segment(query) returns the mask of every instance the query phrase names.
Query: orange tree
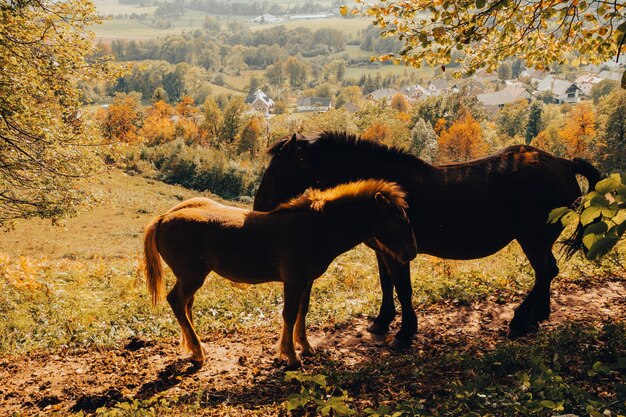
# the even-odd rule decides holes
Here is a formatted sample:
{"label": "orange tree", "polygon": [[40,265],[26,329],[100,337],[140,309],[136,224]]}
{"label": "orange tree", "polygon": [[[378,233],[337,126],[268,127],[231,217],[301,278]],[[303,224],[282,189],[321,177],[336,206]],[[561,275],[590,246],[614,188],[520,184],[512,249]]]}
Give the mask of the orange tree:
{"label": "orange tree", "polygon": [[168,142],[174,139],[175,127],[171,119],[173,112],[174,111],[170,105],[161,100],[156,102],[148,109],[145,121],[139,133],[142,138],[150,145],[156,145]]}
{"label": "orange tree", "polygon": [[477,158],[486,155],[489,149],[488,144],[484,141],[482,129],[480,125],[472,116],[469,112],[465,112],[461,119],[455,122],[447,129],[441,132],[438,141],[438,158],[440,162],[459,162]]}
{"label": "orange tree", "polygon": [[599,145],[595,139],[596,134],[595,127],[596,120],[594,111],[590,103],[585,102],[578,104],[570,110],[565,125],[560,133],[566,145],[568,155],[570,158],[574,157],[593,158],[592,146],[596,147]]}

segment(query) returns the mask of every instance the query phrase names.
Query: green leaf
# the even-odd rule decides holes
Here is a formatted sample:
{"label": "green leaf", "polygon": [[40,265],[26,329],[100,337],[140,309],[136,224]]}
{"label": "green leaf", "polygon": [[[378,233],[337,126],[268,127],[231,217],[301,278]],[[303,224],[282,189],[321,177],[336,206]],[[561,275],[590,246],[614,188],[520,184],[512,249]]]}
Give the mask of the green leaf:
{"label": "green leaf", "polygon": [[556,405],[553,401],[549,400],[544,400],[539,403],[544,407],[549,409],[553,409],[557,406]]}
{"label": "green leaf", "polygon": [[313,382],[318,385],[322,387],[326,387],[326,376],[321,374],[316,374],[318,375],[314,375],[309,379]]}
{"label": "green leaf", "polygon": [[300,393],[292,393],[287,398],[287,408],[289,411],[297,409],[301,407],[306,406],[311,399],[309,395],[304,395]]}
{"label": "green leaf", "polygon": [[570,211],[571,211],[571,209],[567,207],[560,207],[552,210],[549,215],[548,219],[548,223],[555,223],[559,221],[564,214]]}
{"label": "green leaf", "polygon": [[584,245],[588,250],[599,240],[603,237],[601,234],[586,234],[585,236],[584,234],[582,241]]}
{"label": "green leaf", "polygon": [[485,6],[486,2],[486,0],[476,0],[475,4],[477,9],[481,9]]}
{"label": "green leaf", "polygon": [[610,251],[616,244],[620,240],[615,237],[603,237],[594,243],[589,250],[586,255],[589,260],[593,260],[598,258],[604,255]]}
{"label": "green leaf", "polygon": [[622,181],[619,173],[615,173],[597,183],[595,188],[598,193],[604,194],[615,191]]}
{"label": "green leaf", "polygon": [[561,219],[562,226],[566,226],[572,223],[578,222],[579,218],[579,216],[575,211],[571,210],[569,212],[565,213]]}
{"label": "green leaf", "polygon": [[608,229],[608,225],[606,223],[602,222],[598,222],[596,223],[592,223],[585,227],[584,231],[584,235],[591,234],[601,235],[606,233]]}
{"label": "green leaf", "polygon": [[591,223],[602,214],[602,209],[599,207],[595,206],[591,206],[585,209],[584,209],[580,215],[580,221],[583,226],[589,225]]}
{"label": "green leaf", "polygon": [[599,194],[595,194],[594,196],[589,199],[589,202],[590,206],[604,207],[608,207],[610,203],[609,202],[604,195]]}

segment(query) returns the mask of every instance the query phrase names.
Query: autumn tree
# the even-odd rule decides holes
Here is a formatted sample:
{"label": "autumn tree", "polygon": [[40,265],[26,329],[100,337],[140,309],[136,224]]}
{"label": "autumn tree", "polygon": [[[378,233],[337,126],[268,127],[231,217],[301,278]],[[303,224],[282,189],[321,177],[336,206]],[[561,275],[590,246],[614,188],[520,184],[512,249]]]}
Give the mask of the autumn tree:
{"label": "autumn tree", "polygon": [[240,96],[233,96],[230,100],[223,113],[223,122],[221,130],[221,139],[227,143],[233,143],[235,140],[240,127],[241,115],[244,111],[245,107],[244,97]]}
{"label": "autumn tree", "polygon": [[283,85],[287,79],[287,77],[282,62],[278,61],[272,65],[268,66],[265,71],[265,76],[271,85],[277,86],[279,87]]}
{"label": "autumn tree", "polygon": [[3,2],[0,11],[0,225],[8,225],[13,219],[37,217],[56,219],[74,212],[77,204],[85,202],[85,197],[75,184],[76,179],[100,170],[97,145],[99,137],[89,124],[85,123],[84,113],[80,110],[81,98],[78,84],[111,77],[113,68],[100,58],[86,59],[96,48],[89,27],[99,22],[93,3],[83,0],[45,2],[24,0]]}
{"label": "autumn tree", "polygon": [[452,124],[449,129],[443,131],[439,137],[438,142],[439,151],[437,159],[441,162],[461,162],[481,157],[487,154],[489,147],[483,138],[483,131],[479,124],[468,111],[462,118]]}
{"label": "autumn tree", "polygon": [[197,111],[195,107],[195,103],[192,97],[186,95],[181,97],[175,108],[178,115],[183,118],[188,118],[193,116]]}
{"label": "autumn tree", "polygon": [[134,143],[140,140],[138,132],[142,126],[144,117],[140,101],[140,95],[135,92],[130,94],[118,94],[106,110],[102,108],[97,115],[96,119],[100,128],[103,138],[110,143],[122,142],[123,143]]}
{"label": "autumn tree", "polygon": [[383,122],[378,121],[371,124],[361,135],[362,139],[368,140],[380,143],[386,143],[391,134],[390,128]]}
{"label": "autumn tree", "polygon": [[263,134],[265,122],[259,116],[253,116],[242,127],[237,143],[237,154],[249,153],[252,158],[254,158],[260,149],[260,144]]}
{"label": "autumn tree", "polygon": [[147,111],[147,115],[139,133],[140,136],[150,145],[156,145],[168,142],[174,139],[175,129],[174,124],[171,119],[174,111],[172,107],[163,101],[156,101]]}
{"label": "autumn tree", "polygon": [[396,93],[392,98],[390,105],[392,108],[398,111],[402,112],[406,112],[408,111],[410,107],[405,95],[401,93]]}
{"label": "autumn tree", "polygon": [[[589,0],[585,1],[556,0],[551,2],[516,0],[482,0],[459,2],[444,0],[402,0],[387,2],[360,0],[366,7],[352,11],[367,14],[382,31],[382,36],[398,38],[403,46],[396,52],[380,56],[382,60],[390,59],[419,67],[424,63],[431,65],[448,65],[451,61],[452,51],[462,51],[462,56],[458,60],[461,66],[460,72],[471,73],[482,67],[494,72],[505,57],[515,57],[525,61],[529,67],[547,67],[554,62],[563,63],[569,62],[575,66],[588,63],[599,64],[617,55],[624,49],[626,26],[626,4],[622,1]],[[344,15],[348,11],[345,6],[341,10]]]}
{"label": "autumn tree", "polygon": [[582,157],[590,159],[593,157],[592,141],[595,137],[595,115],[592,106],[588,103],[583,102],[578,104],[571,109],[566,120],[565,126],[560,133],[566,145],[567,153],[570,158],[575,157]]}
{"label": "autumn tree", "polygon": [[201,126],[201,128],[207,132],[209,141],[216,141],[220,134],[222,129],[223,120],[223,116],[222,112],[215,101],[213,97],[209,96],[205,101],[202,108],[203,116],[203,120]]}
{"label": "autumn tree", "polygon": [[295,56],[290,56],[284,64],[285,72],[290,83],[291,87],[296,88],[302,87],[306,83],[308,76],[309,69],[307,64],[299,60]]}

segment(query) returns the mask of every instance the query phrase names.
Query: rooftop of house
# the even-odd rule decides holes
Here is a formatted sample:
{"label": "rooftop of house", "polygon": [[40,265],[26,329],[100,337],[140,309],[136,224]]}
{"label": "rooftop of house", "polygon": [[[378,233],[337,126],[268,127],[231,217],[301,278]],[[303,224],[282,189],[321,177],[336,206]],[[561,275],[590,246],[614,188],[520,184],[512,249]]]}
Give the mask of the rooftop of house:
{"label": "rooftop of house", "polygon": [[246,102],[249,104],[253,104],[258,100],[259,100],[268,106],[271,107],[275,105],[275,102],[261,90],[257,89],[254,93],[248,96]]}
{"label": "rooftop of house", "polygon": [[331,102],[331,98],[319,97],[306,97],[298,99],[297,105],[300,106],[313,106],[326,107],[330,106]]}
{"label": "rooftop of house", "polygon": [[518,100],[523,97],[525,92],[527,92],[525,88],[521,87],[513,86],[507,86],[507,87],[499,91],[489,93],[479,94],[477,95],[477,99],[487,106],[497,106],[506,104],[514,102]]}
{"label": "rooftop of house", "polygon": [[386,99],[392,97],[399,92],[398,90],[390,88],[382,88],[384,89],[379,89],[372,92],[367,95],[370,98],[374,100]]}

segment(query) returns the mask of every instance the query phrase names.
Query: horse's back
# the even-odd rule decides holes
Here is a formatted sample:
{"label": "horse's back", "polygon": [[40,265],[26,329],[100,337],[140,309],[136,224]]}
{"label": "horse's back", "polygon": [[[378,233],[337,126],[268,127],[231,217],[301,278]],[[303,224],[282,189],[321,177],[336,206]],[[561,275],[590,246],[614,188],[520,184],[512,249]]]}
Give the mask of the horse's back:
{"label": "horse's back", "polygon": [[545,233],[549,211],[555,207],[571,205],[581,193],[575,176],[572,162],[530,146],[516,144],[488,157],[466,162],[439,166],[431,180],[415,184],[417,193],[410,205],[411,220],[415,227],[418,244],[424,252],[447,258],[468,259],[483,257],[495,252],[512,240],[526,233]]}
{"label": "horse's back", "polygon": [[178,222],[201,223],[209,224],[210,223],[220,223],[227,224],[232,226],[241,225],[245,222],[246,218],[250,215],[251,211],[246,209],[225,205],[211,199],[202,197],[197,197],[186,200],[175,206],[164,215],[162,222],[170,222],[174,221]]}

